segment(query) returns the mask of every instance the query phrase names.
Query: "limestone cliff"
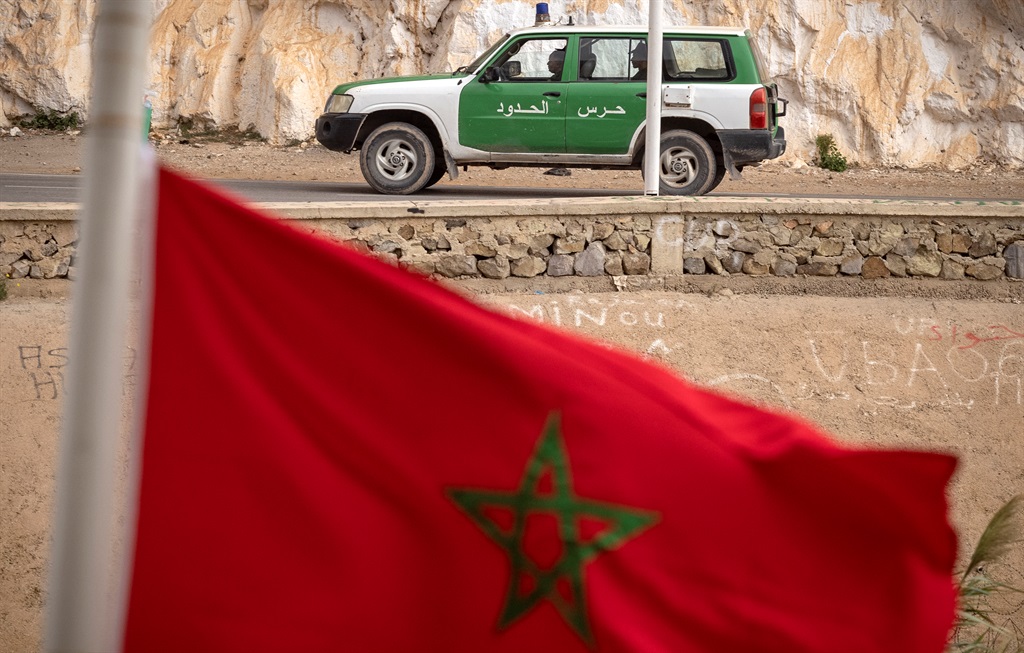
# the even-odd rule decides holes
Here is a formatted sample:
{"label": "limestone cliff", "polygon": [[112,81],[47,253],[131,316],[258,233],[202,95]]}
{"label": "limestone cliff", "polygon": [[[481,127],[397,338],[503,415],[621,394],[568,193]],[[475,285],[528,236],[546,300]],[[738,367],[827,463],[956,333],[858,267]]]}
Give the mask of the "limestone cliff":
{"label": "limestone cliff", "polygon": [[[757,36],[782,95],[791,101],[786,125],[791,158],[811,159],[815,135],[831,132],[849,159],[867,165],[936,165],[953,168],[989,161],[1013,168],[1024,168],[1024,4],[1017,0],[666,0],[667,24],[747,25]],[[450,70],[469,61],[504,31],[533,23],[534,3],[521,0],[155,0],[149,64],[155,126],[168,127],[178,123],[254,130],[275,143],[307,139],[329,91],[337,83],[360,78]],[[0,0],[0,126],[39,109],[86,112],[90,71],[89,55],[96,0]],[[646,23],[647,3],[624,0],[565,0],[550,2],[553,18],[571,16],[580,24]]]}

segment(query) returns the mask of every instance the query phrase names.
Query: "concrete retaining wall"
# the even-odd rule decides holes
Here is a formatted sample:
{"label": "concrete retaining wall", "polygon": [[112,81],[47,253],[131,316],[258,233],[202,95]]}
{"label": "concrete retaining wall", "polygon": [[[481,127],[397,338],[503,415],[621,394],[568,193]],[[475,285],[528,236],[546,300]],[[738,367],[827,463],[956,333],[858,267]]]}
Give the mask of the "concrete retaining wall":
{"label": "concrete retaining wall", "polygon": [[[846,277],[903,277],[980,280],[1024,279],[1024,207],[1019,201],[967,202],[632,197],[572,200],[521,200],[512,205],[495,202],[462,202],[296,203],[259,205],[303,227],[427,274],[448,278],[566,277],[571,276],[720,275]],[[75,278],[77,237],[74,205],[0,204],[0,273],[12,278]]]}

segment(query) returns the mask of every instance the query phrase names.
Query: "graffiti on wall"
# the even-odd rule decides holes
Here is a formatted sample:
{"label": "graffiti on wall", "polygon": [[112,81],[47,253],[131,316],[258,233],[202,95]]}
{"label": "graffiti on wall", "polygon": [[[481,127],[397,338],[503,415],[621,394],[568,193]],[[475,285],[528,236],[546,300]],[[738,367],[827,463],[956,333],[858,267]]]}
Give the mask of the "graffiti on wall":
{"label": "graffiti on wall", "polygon": [[755,345],[736,341],[734,332],[725,324],[719,334],[698,336],[687,329],[687,321],[700,310],[685,300],[664,299],[654,302],[626,299],[601,300],[578,295],[507,304],[507,311],[514,316],[579,331],[612,341],[673,367],[702,384],[713,387],[753,389],[763,400],[795,410],[801,402],[851,402],[866,411],[892,410],[905,411],[926,408],[968,411],[989,408],[1024,410],[1024,325],[997,323],[972,323],[907,315],[891,315],[883,325],[839,330],[815,330],[800,326],[790,344],[794,355],[782,357],[765,354],[740,357],[742,367],[709,364],[702,352],[729,349],[740,352]]}
{"label": "graffiti on wall", "polygon": [[[42,401],[55,401],[63,398],[66,390],[65,379],[65,371],[69,360],[67,347],[36,344],[16,345],[16,359],[17,370],[21,375],[26,392],[24,396],[27,400]],[[123,380],[126,388],[134,387],[136,373],[136,351],[129,347],[126,352]]]}

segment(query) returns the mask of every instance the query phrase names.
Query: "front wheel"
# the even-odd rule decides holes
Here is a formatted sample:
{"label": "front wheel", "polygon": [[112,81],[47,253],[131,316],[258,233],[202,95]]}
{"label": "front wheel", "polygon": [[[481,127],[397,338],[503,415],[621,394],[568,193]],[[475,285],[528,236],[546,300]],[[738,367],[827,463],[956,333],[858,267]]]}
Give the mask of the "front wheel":
{"label": "front wheel", "polygon": [[360,165],[363,176],[370,186],[379,193],[401,195],[415,193],[426,186],[435,172],[435,152],[429,139],[423,131],[411,124],[395,122],[384,124],[373,131],[363,144],[360,154]]}
{"label": "front wheel", "polygon": [[660,170],[660,188],[662,193],[674,195],[702,195],[708,193],[715,181],[717,166],[715,156],[706,140],[697,134],[687,130],[672,130],[663,134],[661,141]]}

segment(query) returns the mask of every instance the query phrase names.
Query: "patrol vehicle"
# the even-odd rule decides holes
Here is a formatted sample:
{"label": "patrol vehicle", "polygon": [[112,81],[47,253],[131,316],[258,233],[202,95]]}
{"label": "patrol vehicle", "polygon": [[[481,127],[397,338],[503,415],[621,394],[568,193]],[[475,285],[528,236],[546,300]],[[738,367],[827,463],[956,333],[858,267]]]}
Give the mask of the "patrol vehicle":
{"label": "patrol vehicle", "polygon": [[[643,169],[647,94],[646,27],[583,26],[570,24],[519,29],[506,34],[474,61],[448,74],[385,78],[341,84],[335,88],[315,126],[317,140],[328,149],[348,153],[358,149],[362,174],[372,189],[385,194],[411,194],[434,185],[447,174],[454,180],[461,166],[489,166],[498,170],[514,166],[573,167],[597,169]],[[664,29],[661,94],[662,112],[659,191],[664,194],[702,195],[717,187],[728,171],[738,175],[744,166],[782,155],[787,143],[777,120],[785,114],[786,101],[779,98],[749,29],[721,27],[677,27]]]}

